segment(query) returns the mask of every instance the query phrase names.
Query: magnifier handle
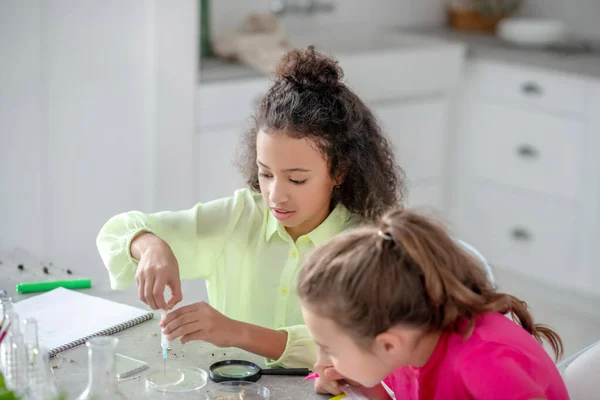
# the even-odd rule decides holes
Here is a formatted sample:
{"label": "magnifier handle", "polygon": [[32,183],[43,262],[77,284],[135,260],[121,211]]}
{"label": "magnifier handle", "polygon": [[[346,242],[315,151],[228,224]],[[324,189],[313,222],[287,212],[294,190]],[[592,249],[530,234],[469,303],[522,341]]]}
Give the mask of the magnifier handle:
{"label": "magnifier handle", "polygon": [[306,368],[276,368],[274,369],[262,369],[262,375],[276,375],[297,376],[307,376],[312,372]]}

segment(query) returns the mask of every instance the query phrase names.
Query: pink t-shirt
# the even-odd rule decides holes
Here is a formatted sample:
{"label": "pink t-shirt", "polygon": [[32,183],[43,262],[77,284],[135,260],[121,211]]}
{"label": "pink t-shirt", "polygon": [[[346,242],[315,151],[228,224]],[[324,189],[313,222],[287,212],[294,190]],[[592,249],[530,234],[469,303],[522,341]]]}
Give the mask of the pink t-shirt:
{"label": "pink t-shirt", "polygon": [[455,400],[474,399],[497,400],[527,400],[531,399],[568,400],[569,396],[559,372],[550,356],[530,334],[511,320],[498,313],[488,313],[476,318],[473,334],[465,342],[461,334],[453,332],[447,332],[443,334],[430,358],[423,367],[403,367],[398,369],[384,380],[399,400]]}

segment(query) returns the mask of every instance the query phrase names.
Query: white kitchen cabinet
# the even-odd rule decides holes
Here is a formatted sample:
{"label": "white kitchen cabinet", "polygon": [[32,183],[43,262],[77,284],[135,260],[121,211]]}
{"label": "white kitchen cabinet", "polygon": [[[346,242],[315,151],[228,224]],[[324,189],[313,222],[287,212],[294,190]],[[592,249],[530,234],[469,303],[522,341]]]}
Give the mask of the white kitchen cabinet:
{"label": "white kitchen cabinet", "polygon": [[236,158],[241,136],[245,128],[241,125],[237,128],[229,128],[215,129],[208,131],[202,131],[195,136],[194,141],[195,167],[195,193],[197,201],[204,202],[224,197],[232,196],[235,190],[245,187],[246,185],[242,176],[236,165]]}
{"label": "white kitchen cabinet", "polygon": [[243,177],[236,164],[242,136],[252,122],[251,120],[262,97],[272,82],[265,77],[254,78],[206,83],[201,84],[197,91],[197,107],[198,123],[194,138],[193,154],[194,162],[194,193],[197,201],[204,202],[224,197],[232,196],[235,190],[247,187]]}
{"label": "white kitchen cabinet", "polygon": [[582,178],[584,182],[580,216],[578,223],[578,257],[582,265],[578,275],[578,289],[596,294],[600,294],[600,168],[600,112],[600,80],[587,82],[586,89],[586,133],[586,148]]}
{"label": "white kitchen cabinet", "polygon": [[398,164],[402,166],[406,173],[409,180],[417,182],[429,178],[441,178],[443,174],[443,166],[445,161],[446,139],[446,114],[447,104],[445,98],[441,96],[422,99],[414,99],[401,102],[378,104],[372,108],[379,119],[385,133],[390,139],[393,146]]}
{"label": "white kitchen cabinet", "polygon": [[598,232],[600,199],[600,162],[597,155],[600,151],[600,121],[592,104],[600,105],[600,83],[593,84],[585,78],[501,63],[474,61],[469,63],[466,73],[465,86],[458,105],[451,219],[458,236],[476,246],[496,268],[504,268],[556,287],[599,294],[597,259],[598,252],[594,232]]}
{"label": "white kitchen cabinet", "polygon": [[581,175],[585,141],[585,121],[565,118],[533,110],[526,110],[482,102],[473,105],[469,113],[468,130],[472,132],[472,141],[473,175],[479,179],[494,181],[523,189],[541,193],[547,193],[573,201],[580,198]]}
{"label": "white kitchen cabinet", "polygon": [[447,159],[447,132],[446,116],[448,107],[445,97],[441,96],[411,99],[404,101],[378,104],[373,107],[373,111],[379,119],[385,134],[389,137],[398,163],[403,169],[406,174],[408,186],[408,193],[407,204],[411,206],[425,206],[430,207],[437,211],[443,211],[443,188],[445,172],[444,166]]}
{"label": "white kitchen cabinet", "polygon": [[201,132],[215,128],[219,128],[237,126],[250,119],[259,103],[272,82],[264,76],[259,78],[245,79],[226,81],[222,81],[211,83],[203,83],[197,93],[197,104],[198,124]]}
{"label": "white kitchen cabinet", "polygon": [[585,81],[578,77],[539,69],[494,62],[477,61],[469,64],[468,83],[480,99],[484,99],[503,102],[521,109],[538,109],[548,112],[564,114],[583,114],[585,109]]}
{"label": "white kitchen cabinet", "polygon": [[461,239],[466,240],[483,254],[492,264],[517,270],[524,275],[559,286],[573,279],[579,268],[579,263],[574,262],[573,255],[576,248],[577,208],[565,206],[559,202],[544,201],[544,197],[533,196],[510,190],[498,185],[482,185],[474,184],[467,195],[472,199],[461,223]]}

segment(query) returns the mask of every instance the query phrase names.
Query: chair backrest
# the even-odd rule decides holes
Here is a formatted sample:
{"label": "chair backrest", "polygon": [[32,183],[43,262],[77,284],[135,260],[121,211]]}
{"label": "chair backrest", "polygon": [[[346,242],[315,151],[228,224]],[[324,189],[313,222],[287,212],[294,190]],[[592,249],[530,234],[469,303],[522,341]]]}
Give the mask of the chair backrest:
{"label": "chair backrest", "polygon": [[600,379],[598,379],[598,371],[600,371],[600,341],[589,346],[558,364],[558,368],[561,372],[571,400],[585,400],[596,399],[600,397]]}
{"label": "chair backrest", "polygon": [[459,239],[455,239],[456,243],[457,242],[466,250],[476,259],[480,261],[482,268],[484,268],[488,276],[488,278],[491,283],[493,288],[497,289],[496,281],[491,267],[490,265],[480,252],[472,246],[465,242]]}

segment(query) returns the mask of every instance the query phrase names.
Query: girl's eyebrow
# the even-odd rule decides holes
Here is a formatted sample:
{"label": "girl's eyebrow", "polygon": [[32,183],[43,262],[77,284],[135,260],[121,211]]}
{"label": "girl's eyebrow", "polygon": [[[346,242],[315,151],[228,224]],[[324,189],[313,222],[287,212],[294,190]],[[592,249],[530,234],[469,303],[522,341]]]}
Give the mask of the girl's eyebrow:
{"label": "girl's eyebrow", "polygon": [[[310,170],[305,168],[289,168],[287,169],[283,169],[280,171],[285,172],[310,172]],[[262,167],[269,170],[271,169],[268,166],[257,160],[257,164]]]}
{"label": "girl's eyebrow", "polygon": [[314,343],[318,345],[317,346],[321,347],[320,348],[328,350],[329,349],[328,346],[322,344],[313,339]]}

